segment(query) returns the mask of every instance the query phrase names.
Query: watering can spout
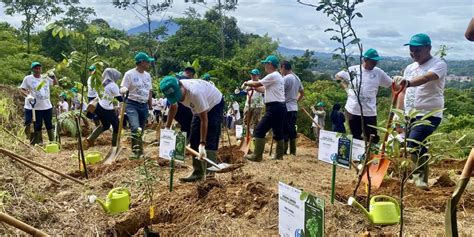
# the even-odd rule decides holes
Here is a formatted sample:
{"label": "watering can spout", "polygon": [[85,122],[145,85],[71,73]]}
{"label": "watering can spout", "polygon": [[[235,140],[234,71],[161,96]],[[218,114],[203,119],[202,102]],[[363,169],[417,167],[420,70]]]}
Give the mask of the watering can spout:
{"label": "watering can spout", "polygon": [[372,216],[361,204],[357,202],[355,198],[351,197],[349,197],[348,201],[348,205],[357,207],[360,210],[366,215],[368,219],[372,222]]}
{"label": "watering can spout", "polygon": [[96,202],[97,202],[101,205],[104,210],[104,211],[108,212],[109,210],[108,206],[106,205],[105,201],[98,198],[97,197]]}

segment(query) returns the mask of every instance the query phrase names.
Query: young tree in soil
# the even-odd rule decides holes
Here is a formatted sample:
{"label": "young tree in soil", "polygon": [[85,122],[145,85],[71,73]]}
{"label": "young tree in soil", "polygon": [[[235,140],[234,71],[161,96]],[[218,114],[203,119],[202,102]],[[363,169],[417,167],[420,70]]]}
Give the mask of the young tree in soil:
{"label": "young tree in soil", "polygon": [[[297,0],[297,2],[303,5],[315,8],[318,11],[322,11],[336,26],[336,28],[329,28],[325,29],[325,32],[334,32],[334,35],[330,39],[339,43],[340,47],[336,48],[334,51],[339,53],[334,54],[332,58],[341,60],[343,64],[343,69],[347,70],[354,59],[351,51],[354,45],[357,49],[357,55],[359,59],[359,77],[358,85],[354,85],[356,81],[353,79],[357,76],[354,72],[349,72],[350,82],[353,91],[356,96],[361,113],[361,120],[362,134],[365,134],[364,115],[360,97],[362,77],[363,48],[360,37],[359,39],[352,22],[357,18],[361,18],[363,17],[361,13],[356,11],[356,6],[364,1],[362,0],[339,0],[335,1],[327,0],[321,0],[317,5],[301,0]],[[371,184],[369,171],[366,167],[370,158],[365,154],[364,165],[362,170],[359,175],[357,184],[354,192],[355,194],[361,182],[363,173],[366,173],[368,182],[367,202],[366,206],[369,207],[369,202],[371,190]],[[368,144],[368,138],[364,135],[365,147],[370,149],[370,144]]]}

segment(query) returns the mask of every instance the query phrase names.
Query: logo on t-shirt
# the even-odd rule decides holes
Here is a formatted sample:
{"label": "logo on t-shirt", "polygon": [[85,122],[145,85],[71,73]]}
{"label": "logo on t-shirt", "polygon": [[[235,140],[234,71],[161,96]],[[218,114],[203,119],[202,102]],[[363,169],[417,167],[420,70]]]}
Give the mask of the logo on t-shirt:
{"label": "logo on t-shirt", "polygon": [[195,107],[196,106],[192,103],[190,103],[190,106],[193,110]]}

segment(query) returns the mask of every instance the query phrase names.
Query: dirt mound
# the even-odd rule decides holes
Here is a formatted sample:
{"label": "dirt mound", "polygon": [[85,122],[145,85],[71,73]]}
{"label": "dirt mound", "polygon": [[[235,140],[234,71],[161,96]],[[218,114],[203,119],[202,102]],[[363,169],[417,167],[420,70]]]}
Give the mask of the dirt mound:
{"label": "dirt mound", "polygon": [[[127,170],[134,169],[140,165],[143,161],[141,160],[136,160],[122,159],[117,161],[112,165],[100,164],[96,164],[87,166],[88,174],[89,178],[94,178],[102,176],[109,173],[121,170]],[[81,172],[77,170],[69,173],[67,174],[73,177],[80,178],[82,177],[82,176]]]}
{"label": "dirt mound", "polygon": [[[265,207],[271,202],[277,202],[277,195],[265,187],[262,183],[254,181],[251,175],[241,175],[232,177],[226,181],[210,178],[205,181],[195,184],[186,184],[178,187],[172,192],[163,192],[159,194],[159,200],[154,203],[155,209],[155,216],[152,220],[153,226],[153,230],[158,232],[163,235],[167,235],[192,233],[194,230],[186,228],[204,220],[205,216],[218,215],[236,218],[243,216],[248,219],[252,219]],[[120,235],[133,235],[142,228],[150,223],[146,220],[149,215],[149,204],[144,204],[132,209],[109,229],[109,233]],[[215,227],[209,226],[208,228],[217,228]]]}
{"label": "dirt mound", "polygon": [[226,146],[219,148],[218,153],[218,157],[217,159],[221,162],[232,164],[236,164],[245,163],[247,159],[244,159],[244,152],[240,151],[238,145],[234,145],[230,147]]}
{"label": "dirt mound", "polygon": [[303,134],[302,133],[298,133],[297,144],[298,147],[311,148],[316,147],[315,141],[312,140],[307,137]]}
{"label": "dirt mound", "polygon": [[[414,184],[406,183],[405,190],[404,203],[405,207],[418,208],[436,212],[445,212],[446,200],[451,197],[454,188],[450,186],[444,186],[439,184],[431,186],[429,190],[422,190],[415,187]],[[387,195],[398,199],[400,190],[400,185],[399,180],[393,179],[384,180],[384,181],[381,187],[377,190],[372,192],[371,196],[378,195]],[[336,188],[336,199],[343,203],[347,203],[347,199],[352,195],[355,184],[355,180],[352,185],[343,185],[345,186],[338,185]],[[462,197],[460,202],[463,207],[471,209],[474,208],[474,195],[466,192]],[[365,187],[363,183],[358,190],[358,201],[365,204],[366,200]]]}
{"label": "dirt mound", "polygon": [[434,186],[447,187],[452,187],[456,185],[454,181],[452,181],[448,173],[443,173],[437,180],[434,184]]}

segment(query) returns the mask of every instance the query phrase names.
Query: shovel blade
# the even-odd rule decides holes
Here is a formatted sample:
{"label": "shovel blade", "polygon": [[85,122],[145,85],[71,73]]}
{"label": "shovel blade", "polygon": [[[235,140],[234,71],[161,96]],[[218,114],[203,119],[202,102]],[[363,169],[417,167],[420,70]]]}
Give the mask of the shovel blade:
{"label": "shovel blade", "polygon": [[[371,186],[376,189],[378,189],[381,185],[388,169],[390,164],[390,160],[383,158],[381,158],[378,163],[379,164],[372,164],[372,163],[368,165],[369,173],[371,181]],[[368,184],[367,173],[367,171],[365,171],[362,177],[362,181],[367,184]]]}
{"label": "shovel blade", "polygon": [[112,147],[107,154],[106,159],[103,163],[109,165],[112,164],[118,154],[118,148],[116,147]]}
{"label": "shovel blade", "polygon": [[242,164],[234,164],[220,163],[222,164],[218,164],[217,167],[215,166],[210,167],[206,170],[218,173],[225,173],[233,171],[243,166]]}

